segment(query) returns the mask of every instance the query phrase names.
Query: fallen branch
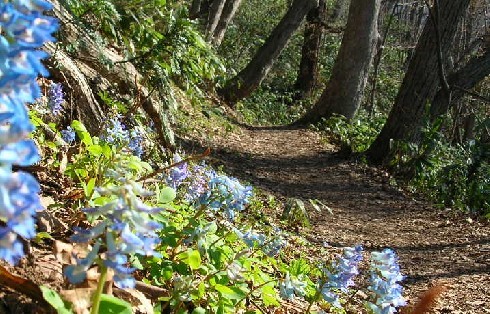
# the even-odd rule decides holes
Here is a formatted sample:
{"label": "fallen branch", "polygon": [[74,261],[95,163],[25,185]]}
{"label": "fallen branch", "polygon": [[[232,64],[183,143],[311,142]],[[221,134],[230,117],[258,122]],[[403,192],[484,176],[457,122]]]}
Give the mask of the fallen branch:
{"label": "fallen branch", "polygon": [[35,283],[30,280],[11,274],[7,269],[0,265],[0,285],[7,287],[20,293],[27,296],[33,300],[38,302],[43,308],[51,312],[55,312],[55,310],[43,297],[41,289]]}

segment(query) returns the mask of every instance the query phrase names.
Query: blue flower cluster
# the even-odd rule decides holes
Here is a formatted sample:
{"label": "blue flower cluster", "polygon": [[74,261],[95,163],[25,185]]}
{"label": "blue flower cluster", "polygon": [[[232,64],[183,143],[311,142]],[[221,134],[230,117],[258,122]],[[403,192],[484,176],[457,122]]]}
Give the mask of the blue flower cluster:
{"label": "blue flower cluster", "polygon": [[136,129],[129,131],[126,127],[120,120],[120,116],[116,116],[106,120],[105,124],[105,128],[100,137],[102,141],[112,145],[117,145],[120,147],[128,147],[131,153],[136,156],[141,157],[143,153],[143,141],[142,132]]}
{"label": "blue flower cluster", "polygon": [[12,165],[28,166],[39,160],[39,154],[33,141],[28,139],[28,135],[34,128],[29,120],[25,104],[34,102],[36,98],[40,96],[40,89],[36,79],[39,74],[47,76],[47,72],[40,60],[49,56],[46,52],[38,50],[45,42],[54,41],[52,34],[58,27],[57,19],[43,15],[43,11],[51,9],[51,4],[42,0],[16,0],[11,2],[1,1],[0,6],[0,25],[1,29],[0,40],[0,223],[0,258],[11,264],[17,263],[24,254],[22,242],[19,237],[30,239],[35,236],[35,228],[34,217],[37,211],[42,209],[38,195],[40,191],[39,184],[31,175],[22,172],[12,173]]}
{"label": "blue flower cluster", "polygon": [[307,283],[303,281],[298,278],[291,278],[290,274],[288,272],[284,280],[280,281],[279,285],[280,295],[283,299],[290,300],[294,299],[295,296],[303,296],[306,294],[305,289],[307,285]]}
{"label": "blue flower cluster", "polygon": [[373,293],[373,302],[367,302],[366,306],[372,313],[379,314],[390,314],[398,312],[395,308],[406,305],[406,301],[402,295],[403,287],[399,284],[404,278],[400,272],[400,268],[398,264],[398,259],[395,252],[390,249],[386,249],[381,252],[375,252],[371,253],[370,278],[369,277],[370,285],[367,289]]}
{"label": "blue flower cluster", "polygon": [[263,246],[266,240],[266,236],[263,234],[257,233],[251,230],[244,232],[243,232],[236,228],[233,228],[234,233],[245,243],[248,247],[253,248],[257,246],[259,247]]}
{"label": "blue flower cluster", "polygon": [[58,83],[52,83],[49,90],[48,95],[48,106],[51,111],[54,115],[59,115],[62,111],[63,109],[62,104],[64,101],[64,94],[62,90],[62,85]]}
{"label": "blue flower cluster", "polygon": [[287,241],[286,240],[279,231],[275,231],[279,233],[274,234],[274,237],[265,244],[262,248],[263,251],[267,256],[272,257],[278,255],[281,250],[287,245]]}
{"label": "blue flower cluster", "polygon": [[363,257],[362,256],[363,249],[361,245],[356,245],[358,246],[345,248],[341,257],[332,263],[331,269],[325,269],[324,274],[326,278],[321,288],[321,292],[324,300],[330,303],[333,307],[341,308],[339,292],[347,293],[349,287],[354,285],[354,277],[359,274],[358,266]]}
{"label": "blue flower cluster", "polygon": [[259,247],[268,257],[273,257],[279,254],[280,250],[288,244],[284,237],[281,231],[277,227],[274,231],[274,235],[272,239],[268,239],[264,234],[258,233],[252,230],[247,231],[243,232],[233,226],[232,229],[237,236],[250,248]]}
{"label": "blue flower cluster", "polygon": [[[187,186],[184,198],[188,201],[199,206],[206,206],[216,211],[222,209],[226,218],[233,221],[237,212],[244,210],[252,194],[252,186],[243,186],[238,179],[230,177],[226,175],[217,173],[212,169],[203,165],[194,165],[190,171],[187,163],[182,163],[177,166],[171,168],[166,178],[167,184],[173,188],[176,189],[183,185]],[[179,163],[182,159],[179,154],[174,154],[174,163]]]}
{"label": "blue flower cluster", "polygon": [[119,116],[115,116],[106,120],[105,124],[105,128],[103,132],[100,136],[101,140],[109,144],[117,144],[121,145],[129,142],[129,133],[124,124],[119,120]]}
{"label": "blue flower cluster", "polygon": [[[152,208],[146,205],[139,199],[138,195],[147,195],[148,193],[140,184],[120,178],[122,185],[97,190],[102,195],[116,196],[117,199],[103,206],[84,209],[86,214],[100,219],[97,225],[88,230],[77,228],[71,240],[76,243],[94,243],[92,250],[85,257],[80,259],[76,265],[70,265],[65,268],[65,274],[71,283],[80,283],[85,279],[87,270],[95,263],[102,264],[106,267],[114,270],[114,283],[121,288],[134,288],[135,280],[132,275],[134,269],[128,266],[128,254],[135,254],[159,256],[154,250],[160,239],[155,231],[161,228],[160,224],[151,220],[149,215],[164,210],[160,208]],[[103,248],[104,257],[99,256]]]}
{"label": "blue flower cluster", "polygon": [[242,211],[249,202],[249,200],[252,195],[252,186],[244,186],[235,178],[231,178],[225,175],[217,175],[211,179],[208,184],[208,190],[203,193],[199,198],[199,204],[207,206],[214,210],[224,209],[224,216],[230,220],[234,220],[237,212]]}
{"label": "blue flower cluster", "polygon": [[[169,173],[166,179],[167,184],[171,187],[175,189],[176,189],[189,177],[191,173],[188,169],[188,164],[185,162],[173,167],[169,170]],[[175,153],[173,157],[173,163],[177,163],[182,161],[182,160],[181,156],[177,153]]]}
{"label": "blue flower cluster", "polygon": [[194,165],[190,171],[191,173],[190,177],[190,181],[186,187],[186,191],[185,194],[184,199],[190,203],[195,202],[201,195],[205,193],[208,188],[208,182],[217,175],[215,171],[207,166],[203,163],[202,165]]}
{"label": "blue flower cluster", "polygon": [[129,148],[133,155],[134,155],[140,158],[143,154],[143,141],[142,132],[136,129],[132,129],[130,133],[130,139],[128,145]]}
{"label": "blue flower cluster", "polygon": [[70,144],[75,140],[76,134],[72,127],[70,126],[69,125],[66,129],[61,131],[62,138],[66,143]]}

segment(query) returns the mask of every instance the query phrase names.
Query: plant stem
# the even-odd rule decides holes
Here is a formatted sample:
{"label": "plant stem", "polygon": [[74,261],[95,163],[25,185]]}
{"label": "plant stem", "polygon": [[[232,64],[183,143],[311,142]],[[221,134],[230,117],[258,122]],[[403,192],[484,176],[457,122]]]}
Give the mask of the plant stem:
{"label": "plant stem", "polygon": [[319,287],[316,292],[315,296],[313,298],[309,303],[308,307],[306,311],[307,314],[309,314],[312,306],[319,297],[321,292],[321,285],[319,285]]}
{"label": "plant stem", "polygon": [[92,307],[90,313],[91,314],[98,314],[99,312],[99,308],[101,297],[106,280],[107,274],[107,267],[102,265],[101,268],[101,272],[99,280],[96,291],[93,297],[92,303]]}

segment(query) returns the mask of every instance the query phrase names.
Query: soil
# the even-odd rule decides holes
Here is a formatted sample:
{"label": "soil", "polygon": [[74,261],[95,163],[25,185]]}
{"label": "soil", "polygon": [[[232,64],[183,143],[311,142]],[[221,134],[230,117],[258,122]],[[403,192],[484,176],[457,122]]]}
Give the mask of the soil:
{"label": "soil", "polygon": [[312,213],[311,226],[306,233],[311,245],[341,247],[362,244],[368,251],[391,247],[399,255],[402,271],[406,276],[404,283],[405,294],[410,303],[415,303],[419,295],[434,285],[446,285],[448,289],[439,299],[433,313],[490,313],[490,227],[489,222],[448,209],[439,209],[424,200],[391,185],[389,175],[383,170],[369,167],[360,162],[343,157],[333,145],[326,144],[318,133],[304,129],[265,127],[243,127],[227,136],[215,136],[204,143],[197,140],[182,140],[183,145],[188,150],[198,153],[206,147],[212,147],[211,163],[223,165],[226,172],[246,181],[282,199],[295,198],[302,199],[306,204],[308,199],[316,199],[328,206],[332,213],[325,209],[321,213]]}

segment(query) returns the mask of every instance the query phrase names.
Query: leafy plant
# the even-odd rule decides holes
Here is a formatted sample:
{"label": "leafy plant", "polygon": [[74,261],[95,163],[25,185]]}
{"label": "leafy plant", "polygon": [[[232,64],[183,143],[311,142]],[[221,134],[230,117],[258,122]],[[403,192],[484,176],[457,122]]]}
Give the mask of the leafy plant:
{"label": "leafy plant", "polygon": [[369,117],[365,111],[361,110],[352,121],[348,121],[344,116],[335,116],[323,122],[318,126],[315,127],[319,130],[326,132],[328,139],[332,142],[344,147],[348,147],[350,151],[361,152],[366,150],[374,140],[379,133],[385,121],[385,116],[377,115],[374,117]]}
{"label": "leafy plant", "polygon": [[392,165],[397,170],[399,175],[408,179],[411,187],[414,191],[419,191],[429,196],[440,206],[454,207],[465,211],[488,215],[490,211],[488,194],[490,183],[488,156],[489,156],[489,144],[479,140],[471,141],[463,145],[452,145],[439,130],[443,120],[441,119],[434,126],[425,128],[423,135],[423,141],[419,146],[408,143],[394,143],[395,152]]}

